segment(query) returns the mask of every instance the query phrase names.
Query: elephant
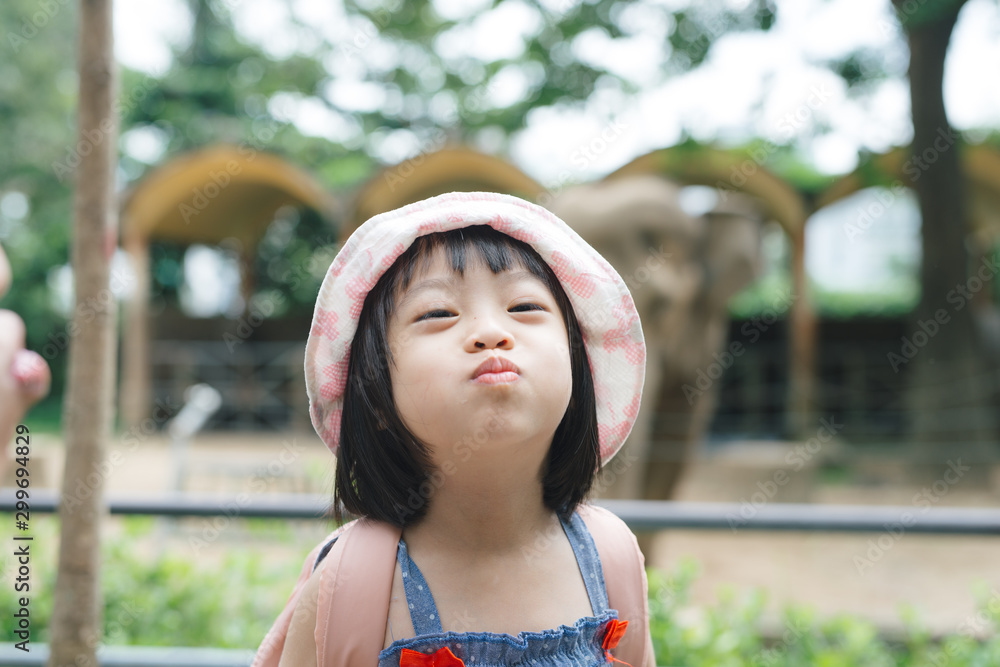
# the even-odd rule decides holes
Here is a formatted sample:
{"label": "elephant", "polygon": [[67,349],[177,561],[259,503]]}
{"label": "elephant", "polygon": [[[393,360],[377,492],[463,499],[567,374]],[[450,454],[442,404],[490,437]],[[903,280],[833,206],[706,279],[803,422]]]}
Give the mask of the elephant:
{"label": "elephant", "polygon": [[706,371],[725,350],[728,328],[727,301],[760,274],[762,209],[749,195],[721,190],[717,207],[698,218],[685,213],[679,204],[680,187],[664,178],[650,174],[619,177],[564,189],[553,196],[546,206],[575,230],[611,263],[628,285],[640,316],[647,348],[646,376],[637,422],[622,449],[595,484],[595,495],[606,498],[671,499],[687,464],[707,430],[719,394],[716,380],[705,386]]}

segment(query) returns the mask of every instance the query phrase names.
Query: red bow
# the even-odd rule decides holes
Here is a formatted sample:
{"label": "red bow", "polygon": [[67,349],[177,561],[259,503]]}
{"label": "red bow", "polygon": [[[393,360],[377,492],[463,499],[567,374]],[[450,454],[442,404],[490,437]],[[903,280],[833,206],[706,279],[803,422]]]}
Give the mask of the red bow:
{"label": "red bow", "polygon": [[433,654],[429,655],[421,652],[409,649],[403,649],[401,654],[400,663],[400,667],[464,667],[464,662],[453,654],[448,647],[443,647]]}
{"label": "red bow", "polygon": [[624,635],[629,622],[626,620],[612,619],[608,624],[606,628],[602,644],[608,662],[623,662],[616,660],[611,654],[609,649],[616,647]]}

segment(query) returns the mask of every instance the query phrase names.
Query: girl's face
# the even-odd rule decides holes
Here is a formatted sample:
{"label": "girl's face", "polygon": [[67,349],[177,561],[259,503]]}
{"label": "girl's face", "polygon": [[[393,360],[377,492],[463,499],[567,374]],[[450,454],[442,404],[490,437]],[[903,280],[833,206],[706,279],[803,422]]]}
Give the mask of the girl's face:
{"label": "girl's face", "polygon": [[[417,275],[397,301],[388,324],[388,337],[395,363],[390,369],[394,399],[401,420],[415,437],[427,444],[436,465],[467,460],[472,452],[522,454],[518,447],[539,446],[545,454],[570,401],[572,382],[568,334],[558,304],[543,282],[519,265],[495,275],[474,253],[469,253],[463,277],[452,270],[442,247],[435,250],[426,274]],[[516,370],[481,374],[483,364],[497,371],[491,364],[512,364]]]}

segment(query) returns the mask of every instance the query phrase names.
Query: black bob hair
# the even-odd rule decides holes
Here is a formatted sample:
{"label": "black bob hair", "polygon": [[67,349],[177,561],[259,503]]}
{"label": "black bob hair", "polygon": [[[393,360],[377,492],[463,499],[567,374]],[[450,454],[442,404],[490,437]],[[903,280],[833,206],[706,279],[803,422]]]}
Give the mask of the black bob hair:
{"label": "black bob hair", "polygon": [[568,408],[554,434],[543,472],[543,501],[565,521],[590,491],[595,476],[601,471],[594,385],[581,331],[573,308],[553,271],[530,245],[483,224],[418,237],[384,273],[365,299],[351,348],[344,398],[332,512],[338,524],[344,520],[344,511],[402,527],[419,522],[425,516],[430,498],[444,473],[435,470],[425,447],[408,430],[399,418],[393,398],[390,371],[392,352],[389,348],[387,330],[395,299],[404,293],[414,276],[415,264],[420,261],[424,272],[438,247],[445,247],[453,270],[463,276],[470,247],[495,275],[519,265],[540,279],[548,288],[560,308],[568,334],[572,377],[572,392]]}

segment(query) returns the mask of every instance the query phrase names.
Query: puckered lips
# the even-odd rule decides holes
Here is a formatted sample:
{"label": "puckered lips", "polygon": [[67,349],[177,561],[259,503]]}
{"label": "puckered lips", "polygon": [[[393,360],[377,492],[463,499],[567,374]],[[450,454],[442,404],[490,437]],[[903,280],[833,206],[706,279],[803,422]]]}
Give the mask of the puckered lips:
{"label": "puckered lips", "polygon": [[486,384],[495,384],[512,382],[518,379],[520,371],[518,367],[511,361],[501,356],[491,356],[478,366],[473,375],[472,380],[479,383]]}

